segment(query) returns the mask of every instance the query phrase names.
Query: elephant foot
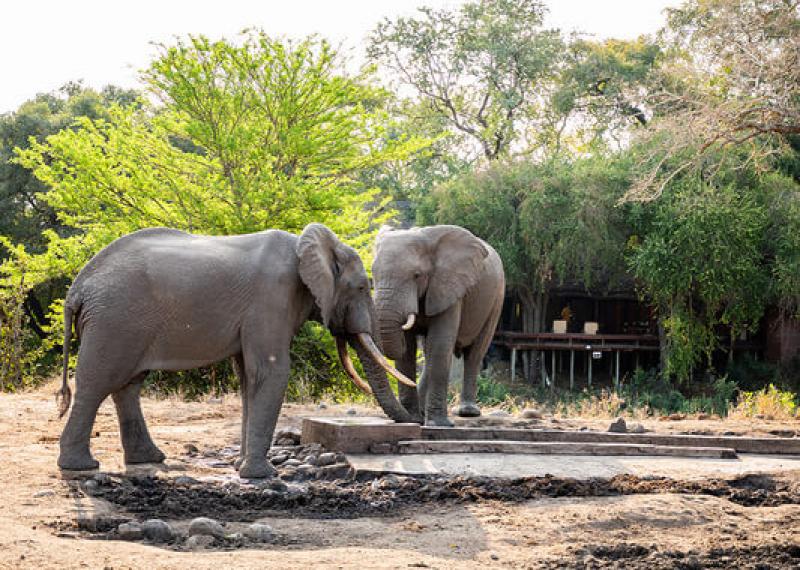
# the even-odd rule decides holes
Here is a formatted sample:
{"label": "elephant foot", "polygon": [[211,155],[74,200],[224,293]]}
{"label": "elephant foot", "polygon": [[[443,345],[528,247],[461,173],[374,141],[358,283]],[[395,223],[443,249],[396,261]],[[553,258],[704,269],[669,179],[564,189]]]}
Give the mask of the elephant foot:
{"label": "elephant foot", "polygon": [[89,452],[66,452],[62,451],[59,456],[58,461],[58,467],[61,469],[71,471],[87,471],[99,469],[99,462],[93,458]]}
{"label": "elephant foot", "polygon": [[129,453],[125,453],[125,463],[128,464],[156,463],[163,463],[166,457],[164,453],[154,445],[137,449]]}
{"label": "elephant foot", "polygon": [[424,425],[427,427],[454,427],[454,423],[446,416],[439,416],[435,417],[430,417],[426,419]]}
{"label": "elephant foot", "polygon": [[268,460],[264,457],[256,459],[246,457],[242,462],[239,468],[239,477],[247,479],[256,479],[271,478],[277,476],[277,471]]}
{"label": "elephant foot", "polygon": [[239,471],[240,468],[244,461],[244,456],[240,456],[234,461],[233,466],[235,470]]}
{"label": "elephant foot", "polygon": [[460,417],[477,417],[481,416],[481,410],[476,404],[472,403],[461,403],[456,410],[456,414]]}

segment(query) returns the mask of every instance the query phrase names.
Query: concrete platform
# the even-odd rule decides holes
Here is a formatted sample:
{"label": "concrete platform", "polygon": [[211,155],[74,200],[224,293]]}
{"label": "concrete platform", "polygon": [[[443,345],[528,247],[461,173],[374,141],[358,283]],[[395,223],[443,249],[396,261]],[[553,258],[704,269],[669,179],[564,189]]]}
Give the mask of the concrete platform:
{"label": "concrete platform", "polygon": [[321,418],[304,418],[302,424],[301,443],[305,444],[314,443],[321,443],[326,449],[350,453],[386,453],[396,449],[397,443],[402,440],[413,440],[421,438],[421,425],[412,423],[410,424],[396,423],[386,418],[376,417],[323,417]]}
{"label": "concrete platform", "polygon": [[737,459],[737,454],[732,448],[669,446],[634,443],[541,442],[486,440],[413,440],[411,441],[400,441],[397,445],[399,454],[464,453],[504,453],[508,454],[565,455],[622,456],[650,456],[695,457],[723,459]]}
{"label": "concrete platform", "polygon": [[402,455],[347,454],[347,458],[358,472],[377,476],[384,473],[497,477],[508,478],[543,476],[548,475],[581,479],[629,474],[642,477],[653,476],[681,479],[699,479],[711,477],[732,477],[752,473],[766,473],[775,474],[790,471],[800,472],[800,456],[739,455],[739,459],[720,459],[673,457],[591,456],[560,455],[556,456],[496,453],[492,454],[426,454]]}

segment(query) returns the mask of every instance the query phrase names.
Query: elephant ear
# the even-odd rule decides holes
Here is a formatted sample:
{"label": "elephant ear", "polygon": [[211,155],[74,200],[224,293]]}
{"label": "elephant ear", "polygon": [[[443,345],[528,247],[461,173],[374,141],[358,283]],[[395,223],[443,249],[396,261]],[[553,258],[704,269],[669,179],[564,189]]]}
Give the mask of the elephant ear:
{"label": "elephant ear", "polygon": [[483,261],[488,255],[488,251],[481,241],[470,232],[461,227],[444,225],[423,229],[433,240],[433,268],[425,299],[425,312],[427,316],[433,316],[444,311],[465,295],[468,290],[477,283],[483,268]]}
{"label": "elephant ear", "polygon": [[296,247],[296,252],[299,260],[298,271],[301,279],[311,292],[321,312],[324,324],[328,325],[335,304],[335,284],[337,272],[336,257],[336,250],[340,243],[337,236],[323,224],[311,223],[304,228]]}

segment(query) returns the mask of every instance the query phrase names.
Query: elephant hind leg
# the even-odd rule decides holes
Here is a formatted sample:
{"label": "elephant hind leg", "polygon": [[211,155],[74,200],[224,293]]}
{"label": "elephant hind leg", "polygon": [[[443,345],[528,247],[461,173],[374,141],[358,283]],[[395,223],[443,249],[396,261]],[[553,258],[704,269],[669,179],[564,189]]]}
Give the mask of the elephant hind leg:
{"label": "elephant hind leg", "polygon": [[234,468],[238,470],[241,466],[244,460],[244,456],[247,445],[247,382],[245,374],[245,369],[243,356],[242,353],[232,356],[231,360],[234,371],[237,376],[239,381],[242,404],[241,437],[240,440],[240,453],[239,457],[234,463]]}
{"label": "elephant hind leg", "polygon": [[78,386],[68,420],[65,426],[60,439],[60,451],[57,465],[62,469],[71,470],[90,470],[99,468],[99,462],[94,459],[91,453],[89,442],[97,411],[99,407],[108,394],[104,392],[99,392],[94,390],[88,391]]}
{"label": "elephant hind leg", "polygon": [[126,464],[151,463],[159,463],[164,461],[165,455],[155,444],[151,438],[142,413],[140,399],[140,390],[146,373],[141,373],[136,376],[126,385],[112,394],[117,411],[124,454]]}

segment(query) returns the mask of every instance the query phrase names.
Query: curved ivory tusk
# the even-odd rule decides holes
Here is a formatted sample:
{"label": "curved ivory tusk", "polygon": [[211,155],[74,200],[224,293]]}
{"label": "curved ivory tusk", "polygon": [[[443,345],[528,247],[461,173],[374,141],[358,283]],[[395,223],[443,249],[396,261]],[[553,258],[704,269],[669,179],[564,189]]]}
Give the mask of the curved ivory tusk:
{"label": "curved ivory tusk", "polygon": [[336,344],[339,358],[345,370],[358,388],[368,394],[373,394],[373,392],[369,385],[361,379],[354,367],[352,361],[349,356],[345,339],[336,336]]}
{"label": "curved ivory tusk", "polygon": [[410,313],[406,322],[401,328],[405,331],[409,330],[414,326],[416,318],[416,314],[414,313]]}
{"label": "curved ivory tusk", "polygon": [[371,336],[366,333],[359,333],[357,336],[363,346],[384,369],[402,383],[412,387],[416,388],[416,383],[411,380],[394,368],[376,346]]}

